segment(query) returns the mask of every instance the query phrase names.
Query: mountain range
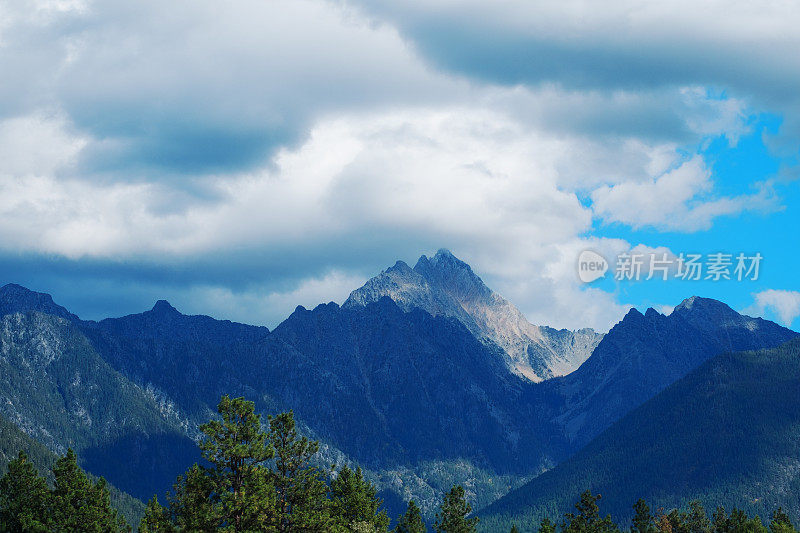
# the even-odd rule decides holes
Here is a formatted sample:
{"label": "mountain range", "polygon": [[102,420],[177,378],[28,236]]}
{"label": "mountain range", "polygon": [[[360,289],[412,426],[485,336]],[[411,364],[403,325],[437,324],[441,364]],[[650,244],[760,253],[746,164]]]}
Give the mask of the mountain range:
{"label": "mountain range", "polygon": [[800,341],[796,340],[774,349],[723,354],[709,360],[614,424],[572,457],[491,505],[482,512],[483,529],[487,531],[507,531],[513,522],[522,531],[536,532],[542,517],[558,518],[571,509],[578,493],[589,490],[602,495],[602,510],[625,522],[633,517],[632,507],[638,498],[646,498],[654,509],[682,507],[697,498],[709,509],[733,505],[766,519],[780,505],[796,519],[800,519]]}
{"label": "mountain range", "polygon": [[573,450],[577,450],[633,408],[641,404],[713,356],[721,353],[775,347],[797,336],[795,332],[766,320],[741,315],[722,302],[706,298],[692,297],[683,301],[667,316],[650,308],[643,314],[634,308],[606,335],[590,357],[579,369],[567,376],[546,382],[541,387],[559,398],[555,418],[571,441]]}
{"label": "mountain range", "polygon": [[0,288],[0,415],[54,452],[75,447],[86,468],[142,500],[168,489],[174,477],[196,459],[197,425],[212,417],[221,394],[251,398],[262,413],[293,409],[304,433],[322,442],[321,464],[359,463],[379,487],[393,515],[413,496],[430,516],[443,490],[456,482],[465,484],[477,509],[573,456],[620,419],[714,357],[726,352],[777,347],[798,335],[774,323],[740,315],[721,302],[694,297],[682,302],[668,317],[650,309],[643,314],[633,309],[605,336],[591,330],[566,331],[531,325],[513,305],[489,289],[468,265],[443,249],[431,258],[421,257],[413,269],[400,261],[353,292],[343,305],[323,304],[311,310],[300,307],[274,330],[181,313],[164,300],[141,314],[86,322],[44,295],[13,284]]}

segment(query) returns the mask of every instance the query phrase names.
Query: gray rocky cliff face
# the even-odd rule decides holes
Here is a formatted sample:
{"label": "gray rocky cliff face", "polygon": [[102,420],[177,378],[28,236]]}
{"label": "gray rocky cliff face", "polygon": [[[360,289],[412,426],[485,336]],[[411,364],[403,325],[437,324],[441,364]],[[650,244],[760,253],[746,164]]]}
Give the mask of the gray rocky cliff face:
{"label": "gray rocky cliff face", "polygon": [[535,382],[570,373],[588,358],[604,336],[590,329],[572,331],[531,324],[513,304],[487,287],[468,265],[446,250],[441,250],[431,259],[423,255],[413,269],[401,261],[367,282],[363,287],[353,291],[343,307],[361,307],[388,296],[404,310],[421,309],[435,316],[454,317],[481,341],[495,344],[504,350],[506,366],[513,372]]}

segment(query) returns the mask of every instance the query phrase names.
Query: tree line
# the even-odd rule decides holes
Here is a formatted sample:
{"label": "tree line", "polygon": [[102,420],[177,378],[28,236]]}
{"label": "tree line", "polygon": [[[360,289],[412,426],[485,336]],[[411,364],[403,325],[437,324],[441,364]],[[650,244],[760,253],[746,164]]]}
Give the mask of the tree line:
{"label": "tree line", "polygon": [[[598,503],[602,495],[594,495],[589,491],[584,491],[575,507],[575,511],[564,515],[560,523],[556,523],[545,517],[536,527],[528,528],[539,533],[798,533],[786,512],[780,508],[773,512],[771,520],[765,524],[758,515],[751,517],[745,512],[735,508],[730,514],[722,507],[718,507],[710,516],[700,501],[692,501],[686,509],[657,510],[655,513],[644,499],[639,499],[633,507],[634,515],[630,527],[622,528],[612,520],[611,515],[601,516]],[[516,533],[520,531],[516,525],[512,525],[510,531]]]}
{"label": "tree line", "polygon": [[[171,492],[166,494],[163,505],[155,495],[149,502],[137,531],[145,533],[220,532],[318,533],[389,533],[390,520],[374,485],[366,479],[360,468],[324,471],[311,464],[320,444],[298,434],[292,411],[269,417],[265,426],[251,401],[223,396],[218,406],[219,418],[200,426],[202,436],[199,445],[203,460],[178,477]],[[0,480],[0,533],[12,532],[59,533],[76,532],[107,533],[128,532],[132,529],[111,505],[108,487],[103,479],[93,480],[78,466],[75,453],[70,449],[52,468],[52,487],[23,453],[9,463],[7,472]],[[721,506],[710,517],[699,502],[692,502],[687,510],[653,511],[643,499],[634,504],[635,515],[631,527],[623,529],[608,516],[601,517],[598,504],[600,496],[584,491],[573,512],[566,514],[558,524],[546,518],[536,525],[519,524],[539,533],[742,533],[798,533],[783,509],[776,510],[768,524],[735,508],[729,515]],[[444,497],[432,527],[436,533],[475,533],[478,525],[462,486],[454,486]],[[396,533],[425,533],[429,530],[416,503],[412,499],[391,532]],[[518,525],[512,525],[510,533],[519,533]]]}
{"label": "tree line", "polygon": [[127,531],[129,527],[122,516],[112,507],[108,489],[103,478],[93,482],[78,465],[75,453],[70,449],[65,455],[57,460],[52,469],[54,483],[51,488],[24,452],[20,452],[17,458],[9,462],[7,472],[0,480],[0,532],[7,533],[28,532],[37,533],[108,532]]}
{"label": "tree line", "polygon": [[[219,418],[199,426],[202,436],[199,445],[203,462],[195,464],[178,478],[162,504],[155,495],[149,502],[138,529],[142,533],[212,532],[329,533],[388,533],[391,524],[374,485],[366,479],[360,468],[325,471],[313,466],[312,459],[319,449],[319,443],[298,434],[292,411],[269,417],[265,426],[251,401],[224,396],[218,406]],[[53,467],[54,482],[52,489],[23,453],[9,464],[8,472],[0,480],[0,532],[88,532],[107,533],[128,532],[132,529],[111,506],[109,492],[104,480],[93,481],[79,468],[74,452],[70,450]],[[435,531],[443,533],[469,533],[475,531],[476,522],[462,486],[454,486],[444,497],[433,526]],[[422,533],[428,531],[420,510],[412,499],[392,531],[398,533]]]}

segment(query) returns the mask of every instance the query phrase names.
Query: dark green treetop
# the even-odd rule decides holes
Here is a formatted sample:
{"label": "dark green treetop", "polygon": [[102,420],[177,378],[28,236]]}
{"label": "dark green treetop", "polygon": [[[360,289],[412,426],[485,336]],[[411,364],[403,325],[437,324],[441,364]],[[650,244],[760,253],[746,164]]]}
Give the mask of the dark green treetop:
{"label": "dark green treetop", "polygon": [[394,530],[394,533],[425,533],[427,529],[420,510],[415,501],[413,499],[409,501],[406,512],[398,518],[397,524]]}
{"label": "dark green treetop", "polygon": [[580,500],[575,506],[577,513],[567,513],[564,518],[562,529],[565,533],[615,533],[619,530],[609,515],[601,519],[599,512],[599,506],[597,502],[601,499],[601,495],[594,495],[588,490],[581,494]]}
{"label": "dark green treetop", "polygon": [[437,513],[434,528],[438,533],[472,533],[476,531],[478,520],[476,517],[469,517],[472,511],[471,505],[466,500],[465,491],[463,487],[459,485],[454,487],[445,496],[439,512]]}
{"label": "dark green treetop", "polygon": [[14,532],[18,531],[35,532],[48,532],[49,508],[49,490],[44,479],[29,460],[24,452],[19,452],[18,458],[9,462],[7,472],[0,480],[0,532]]}
{"label": "dark green treetop", "polygon": [[386,512],[380,509],[383,502],[377,495],[377,489],[364,476],[360,466],[354,471],[345,465],[332,480],[330,486],[331,504],[331,513],[340,526],[345,528],[352,527],[356,524],[368,524],[373,531],[387,532],[390,521]]}
{"label": "dark green treetop", "polygon": [[70,448],[66,455],[60,458],[53,467],[54,485],[50,500],[52,525],[50,531],[55,533],[80,531],[90,533],[104,533],[129,530],[128,526],[111,505],[109,492],[104,479],[93,482],[78,465],[76,455]]}

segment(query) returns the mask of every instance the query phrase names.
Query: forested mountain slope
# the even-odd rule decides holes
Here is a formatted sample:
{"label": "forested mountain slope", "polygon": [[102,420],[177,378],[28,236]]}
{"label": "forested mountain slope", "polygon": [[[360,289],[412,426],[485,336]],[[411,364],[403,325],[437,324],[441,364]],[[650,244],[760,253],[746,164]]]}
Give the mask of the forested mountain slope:
{"label": "forested mountain slope", "polygon": [[800,341],[795,340],[775,349],[724,354],[713,358],[613,425],[573,457],[506,496],[481,512],[485,531],[507,531],[513,521],[524,531],[538,531],[538,520],[545,516],[555,519],[570,509],[582,491],[589,489],[602,495],[602,508],[622,521],[632,518],[632,506],[638,498],[646,498],[655,509],[681,506],[693,499],[701,499],[708,508],[735,505],[765,518],[781,505],[797,520],[800,516]]}

